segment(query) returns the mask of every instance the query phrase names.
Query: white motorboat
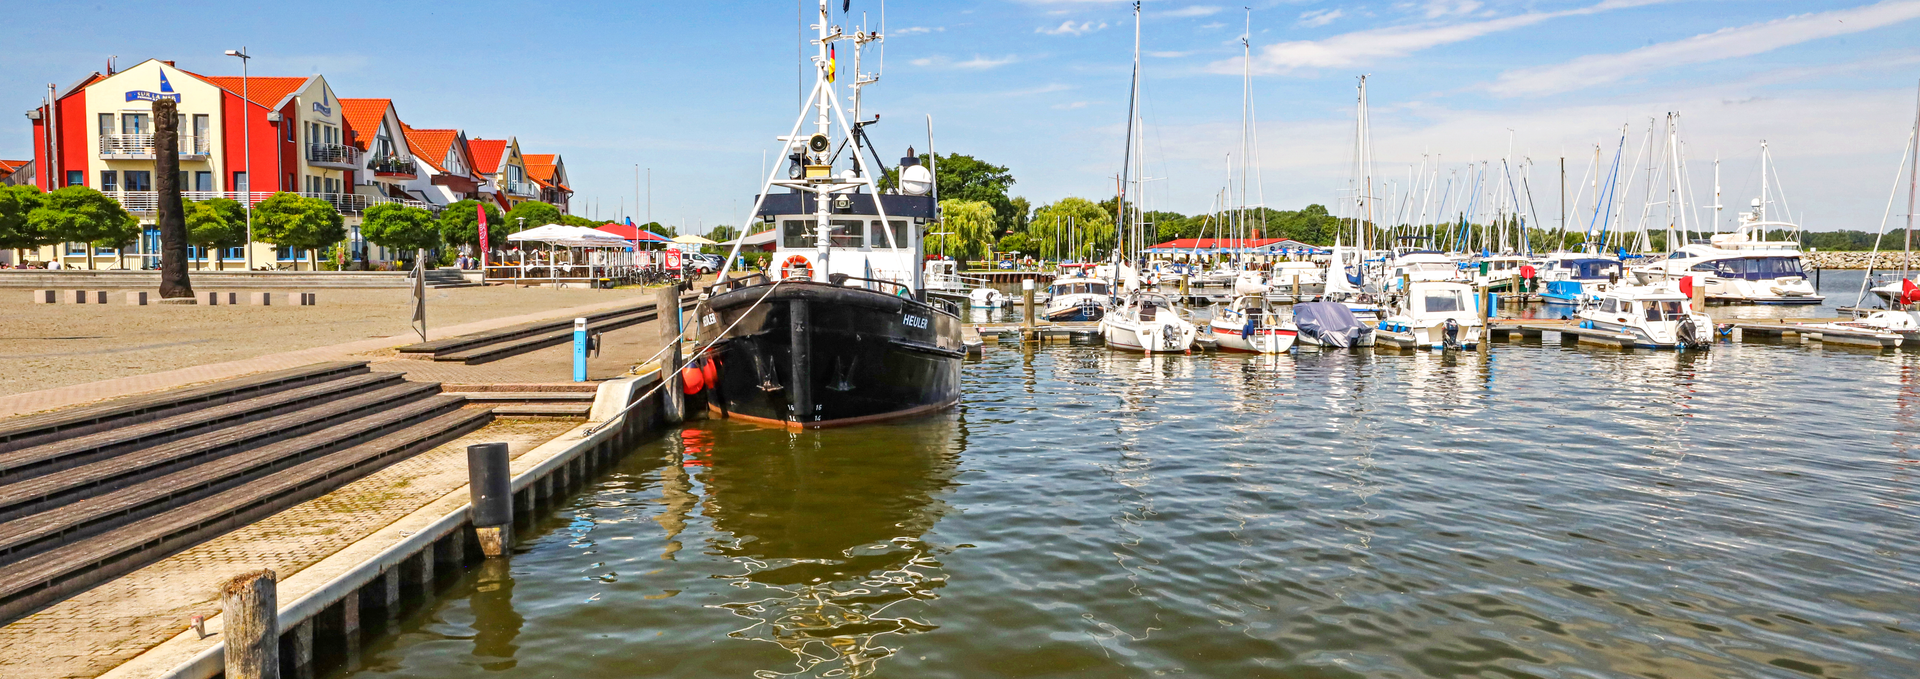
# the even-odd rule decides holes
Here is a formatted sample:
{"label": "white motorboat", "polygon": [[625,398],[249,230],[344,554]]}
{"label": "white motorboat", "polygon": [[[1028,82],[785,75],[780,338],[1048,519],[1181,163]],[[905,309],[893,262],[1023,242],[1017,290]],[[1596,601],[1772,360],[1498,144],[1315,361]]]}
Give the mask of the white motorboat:
{"label": "white motorboat", "polygon": [[1471,348],[1477,345],[1483,333],[1483,325],[1479,318],[1478,301],[1470,285],[1460,281],[1429,281],[1411,281],[1403,291],[1395,295],[1387,317],[1378,322],[1377,332],[1386,340],[1405,346],[1434,349]]}
{"label": "white motorboat", "polygon": [[969,293],[964,283],[957,274],[955,261],[947,259],[934,259],[925,262],[923,266],[923,281],[928,296],[959,304],[967,304],[969,300]]}
{"label": "white motorboat", "polygon": [[1711,346],[1714,328],[1712,320],[1705,314],[1691,308],[1690,301],[1676,280],[1642,285],[1626,285],[1614,286],[1588,297],[1573,317],[1581,328],[1605,330],[1635,337],[1635,346],[1663,349],[1704,349]]}
{"label": "white motorboat", "polygon": [[1085,265],[1062,267],[1065,272],[1050,285],[1045,310],[1045,317],[1052,322],[1099,321],[1105,316],[1112,302],[1112,292],[1108,282],[1084,274]]}
{"label": "white motorboat", "polygon": [[1848,320],[1825,323],[1802,323],[1800,327],[1816,332],[1829,328],[1837,330],[1863,331],[1874,333],[1898,335],[1903,343],[1909,346],[1920,345],[1920,312],[1904,310],[1881,310],[1869,313],[1864,316]]}
{"label": "white motorboat", "polygon": [[1009,304],[1008,298],[1000,290],[988,287],[980,287],[972,290],[968,293],[970,307],[975,308],[1002,308]]}
{"label": "white motorboat", "polygon": [[1539,267],[1540,297],[1549,303],[1574,304],[1587,297],[1619,283],[1622,278],[1621,263],[1617,260],[1583,253],[1557,252],[1546,256]]}
{"label": "white motorboat", "polygon": [[1101,319],[1100,329],[1103,340],[1112,347],[1148,353],[1183,352],[1190,350],[1198,334],[1198,326],[1180,316],[1178,310],[1166,296],[1157,292],[1136,291],[1127,295],[1119,305]]}
{"label": "white motorboat", "polygon": [[1356,317],[1349,305],[1336,302],[1322,301],[1294,304],[1293,309],[1293,322],[1298,329],[1297,342],[1304,346],[1342,348],[1372,346],[1375,342],[1374,326]]}
{"label": "white motorboat", "polygon": [[1298,329],[1282,311],[1263,295],[1237,295],[1225,305],[1215,310],[1207,329],[1220,350],[1268,354],[1284,353],[1291,349],[1298,336]]}
{"label": "white motorboat", "polygon": [[1255,269],[1248,269],[1238,272],[1233,280],[1233,295],[1265,295],[1268,290],[1267,279],[1263,272]]}
{"label": "white motorboat", "polygon": [[1273,263],[1267,273],[1266,282],[1269,291],[1274,294],[1298,295],[1302,298],[1322,294],[1325,288],[1325,275],[1321,265],[1308,261],[1282,261]]}
{"label": "white motorboat", "polygon": [[1509,287],[1521,277],[1523,268],[1531,265],[1531,259],[1517,255],[1493,255],[1478,259],[1473,270],[1473,278],[1476,285],[1486,286],[1490,289],[1503,290]]}
{"label": "white motorboat", "polygon": [[1769,218],[1772,200],[1769,179],[1770,152],[1763,141],[1761,156],[1761,196],[1751,201],[1752,210],[1738,214],[1738,224],[1733,233],[1713,233],[1705,242],[1695,241],[1672,251],[1667,258],[1634,269],[1634,276],[1641,282],[1681,278],[1690,275],[1700,275],[1704,280],[1706,300],[1731,304],[1799,305],[1818,304],[1825,301],[1803,271],[1799,242],[1789,240],[1767,240],[1769,230],[1800,232],[1799,224]]}

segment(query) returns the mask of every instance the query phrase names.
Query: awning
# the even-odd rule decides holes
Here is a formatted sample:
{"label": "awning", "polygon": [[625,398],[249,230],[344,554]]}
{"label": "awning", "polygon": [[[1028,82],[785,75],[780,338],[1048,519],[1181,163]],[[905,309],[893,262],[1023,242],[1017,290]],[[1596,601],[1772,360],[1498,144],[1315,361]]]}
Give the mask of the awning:
{"label": "awning", "polygon": [[644,242],[669,242],[667,238],[661,236],[634,226],[617,223],[608,223],[596,228],[601,232],[613,235],[624,240]]}
{"label": "awning", "polygon": [[507,238],[511,242],[538,242],[571,247],[625,247],[630,244],[626,239],[595,229],[557,224],[551,224],[510,234]]}

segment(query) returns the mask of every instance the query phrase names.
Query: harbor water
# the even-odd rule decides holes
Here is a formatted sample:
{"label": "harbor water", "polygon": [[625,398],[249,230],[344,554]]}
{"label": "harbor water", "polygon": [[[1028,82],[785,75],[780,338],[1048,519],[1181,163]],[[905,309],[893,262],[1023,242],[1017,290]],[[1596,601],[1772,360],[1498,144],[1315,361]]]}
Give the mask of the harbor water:
{"label": "harbor water", "polygon": [[1269,357],[1205,354],[1144,357],[1095,346],[994,347],[965,367],[965,403],[949,414],[901,423],[798,433],[704,420],[637,448],[619,466],[547,512],[507,562],[477,569],[364,648],[361,667],[332,669],[333,677],[1301,677],[1916,677],[1920,672],[1920,355],[1762,343],[1720,344],[1707,353],[1624,352],[1533,341],[1462,354],[1309,352]]}

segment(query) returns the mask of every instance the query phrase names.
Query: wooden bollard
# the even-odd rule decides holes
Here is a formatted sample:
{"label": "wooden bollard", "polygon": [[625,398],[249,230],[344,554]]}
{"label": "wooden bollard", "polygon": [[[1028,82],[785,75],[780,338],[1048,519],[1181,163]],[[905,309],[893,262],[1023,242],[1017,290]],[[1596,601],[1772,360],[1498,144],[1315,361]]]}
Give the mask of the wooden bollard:
{"label": "wooden bollard", "polygon": [[1024,323],[1030,335],[1035,326],[1037,313],[1035,305],[1035,281],[1031,278],[1024,278],[1022,282],[1022,293],[1025,316]]}
{"label": "wooden bollard", "polygon": [[508,443],[496,442],[468,446],[467,450],[470,482],[471,518],[481,551],[488,558],[505,556],[512,543],[513,503]]}
{"label": "wooden bollard", "polygon": [[685,398],[681,385],[679,373],[682,360],[681,352],[683,331],[681,324],[680,291],[678,286],[667,286],[657,290],[655,294],[656,315],[659,323],[659,335],[666,348],[661,360],[661,377],[664,383],[659,392],[663,418],[669,426],[681,423],[685,417]]}
{"label": "wooden bollard", "polygon": [[278,679],[280,672],[279,651],[280,633],[277,615],[276,577],[273,571],[264,569],[239,575],[230,579],[221,590],[222,616],[225,638],[224,663],[226,679]]}

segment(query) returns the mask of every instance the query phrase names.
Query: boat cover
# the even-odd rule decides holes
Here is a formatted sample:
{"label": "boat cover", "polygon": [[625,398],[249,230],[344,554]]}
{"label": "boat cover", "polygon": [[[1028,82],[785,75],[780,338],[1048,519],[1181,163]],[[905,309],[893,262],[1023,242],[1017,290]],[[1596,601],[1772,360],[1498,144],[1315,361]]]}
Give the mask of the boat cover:
{"label": "boat cover", "polygon": [[1344,304],[1333,302],[1310,302],[1294,305],[1294,319],[1300,333],[1310,336],[1327,346],[1345,348],[1352,346],[1368,331]]}

